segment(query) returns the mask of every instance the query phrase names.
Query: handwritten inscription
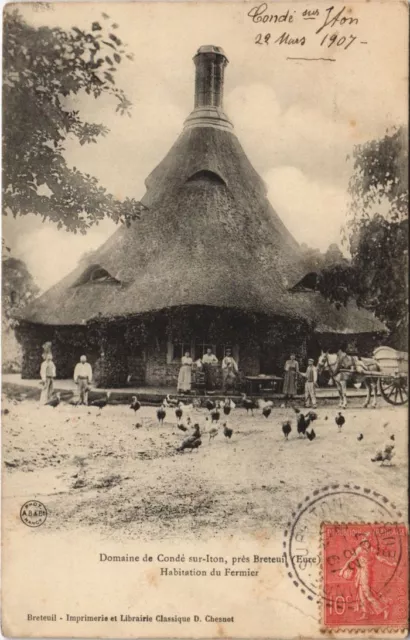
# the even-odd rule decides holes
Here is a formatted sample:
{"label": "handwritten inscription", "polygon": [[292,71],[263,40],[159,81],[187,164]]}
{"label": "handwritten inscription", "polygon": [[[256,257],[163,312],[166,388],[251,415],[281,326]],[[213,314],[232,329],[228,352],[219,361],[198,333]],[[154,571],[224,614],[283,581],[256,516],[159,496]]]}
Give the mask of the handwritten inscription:
{"label": "handwritten inscription", "polygon": [[325,27],[329,26],[333,28],[337,25],[343,26],[347,24],[350,25],[359,24],[359,18],[346,17],[343,15],[346,10],[345,6],[334,15],[335,8],[332,6],[325,10],[325,12],[327,15],[323,23],[316,32],[316,34],[320,33]]}
{"label": "handwritten inscription", "polygon": [[267,12],[268,6],[265,2],[259,5],[254,7],[248,12],[248,16],[252,18],[252,22],[257,23],[282,23],[287,22],[292,23],[294,19],[295,10],[292,11],[288,10],[282,14],[270,14]]}
{"label": "handwritten inscription", "polygon": [[[302,10],[290,9],[280,12],[270,11],[268,3],[264,2],[254,6],[248,11],[247,15],[254,24],[270,26],[270,31],[257,33],[254,41],[256,45],[266,46],[271,44],[285,48],[290,47],[303,47],[307,45],[313,45],[320,50],[329,49],[345,51],[358,44],[365,45],[367,41],[361,40],[358,32],[359,22],[359,17],[351,15],[352,9],[345,6],[338,8],[332,5],[322,9],[314,7]],[[296,29],[296,24],[308,23],[312,21],[316,23],[315,28],[309,31],[307,25],[301,34],[300,28]],[[336,61],[330,58],[312,58],[304,58],[304,59]]]}

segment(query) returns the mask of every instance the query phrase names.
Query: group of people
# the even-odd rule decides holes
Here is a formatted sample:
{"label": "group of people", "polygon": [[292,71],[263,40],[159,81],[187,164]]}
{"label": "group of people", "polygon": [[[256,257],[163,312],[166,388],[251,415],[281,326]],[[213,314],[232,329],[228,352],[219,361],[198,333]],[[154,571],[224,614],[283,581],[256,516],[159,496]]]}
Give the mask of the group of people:
{"label": "group of people", "polygon": [[[178,377],[177,390],[181,393],[190,393],[192,386],[192,372],[194,366],[204,373],[205,391],[211,391],[215,389],[216,381],[216,372],[219,362],[211,348],[207,348],[206,353],[198,360],[194,361],[188,350],[182,358]],[[290,354],[290,359],[286,361],[284,369],[284,377],[283,392],[286,400],[291,400],[297,393],[297,384],[298,376],[302,376],[305,380],[305,406],[315,408],[317,403],[315,390],[317,385],[317,369],[312,358],[308,358],[308,366],[303,374],[299,369],[299,365],[294,354]],[[238,376],[238,366],[230,349],[226,349],[224,357],[221,362],[222,376],[222,390],[224,394],[234,388]]]}
{"label": "group of people", "polygon": [[[199,359],[194,362],[188,350],[181,360],[181,365],[178,377],[177,390],[182,393],[190,393],[192,386],[192,371],[194,366],[204,374],[205,391],[214,391],[216,384],[217,367],[219,363],[218,359],[211,348],[207,348],[206,353]],[[231,349],[227,348],[225,351],[225,356],[222,360],[221,364],[222,374],[222,391],[226,393],[234,388],[238,375],[238,368],[237,363],[233,357]]]}
{"label": "group of people", "polygon": [[[205,391],[213,391],[216,386],[217,367],[220,363],[211,348],[207,348],[206,353],[199,359],[194,362],[188,350],[182,358],[178,377],[177,390],[181,393],[189,393],[192,388],[192,372],[194,366],[204,373]],[[317,384],[317,369],[312,358],[308,358],[308,366],[303,374],[299,369],[299,365],[294,354],[290,354],[290,359],[286,361],[284,369],[284,376],[283,393],[286,400],[291,400],[297,393],[297,386],[298,376],[302,376],[305,380],[305,406],[315,408],[317,403],[315,391]],[[88,392],[93,379],[92,367],[87,361],[86,355],[82,355],[79,362],[75,366],[73,378],[77,386],[79,404],[88,404]],[[39,403],[44,404],[50,401],[54,393],[54,380],[56,376],[56,369],[51,352],[44,355],[40,371],[42,389]],[[234,389],[238,376],[238,365],[232,355],[231,349],[227,348],[221,363],[222,375],[222,390],[224,394]]]}
{"label": "group of people", "polygon": [[[92,367],[87,361],[86,355],[82,355],[79,362],[75,366],[73,378],[77,386],[78,396],[78,404],[88,405],[88,396],[89,388],[93,378]],[[42,390],[40,397],[40,404],[47,404],[52,398],[54,394],[54,380],[56,377],[56,369],[51,352],[45,354],[40,370],[40,374]]]}
{"label": "group of people", "polygon": [[317,385],[317,369],[314,364],[314,360],[311,358],[308,359],[308,365],[305,373],[302,373],[299,369],[299,365],[295,357],[295,354],[291,354],[290,359],[286,361],[284,369],[284,377],[283,392],[286,400],[292,399],[297,394],[297,386],[298,376],[305,378],[305,386],[304,390],[305,394],[305,406],[315,408],[317,403],[315,390]]}

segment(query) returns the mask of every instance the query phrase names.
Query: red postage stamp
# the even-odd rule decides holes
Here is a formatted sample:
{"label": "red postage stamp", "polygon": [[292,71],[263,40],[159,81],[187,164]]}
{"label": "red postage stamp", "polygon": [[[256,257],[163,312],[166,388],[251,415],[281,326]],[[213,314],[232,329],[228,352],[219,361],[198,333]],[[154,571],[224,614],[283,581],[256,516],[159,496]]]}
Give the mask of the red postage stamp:
{"label": "red postage stamp", "polygon": [[351,628],[360,629],[378,628],[406,629],[408,617],[408,534],[405,524],[335,524],[323,523],[322,528],[322,553],[323,597],[322,622],[324,627],[332,630]]}

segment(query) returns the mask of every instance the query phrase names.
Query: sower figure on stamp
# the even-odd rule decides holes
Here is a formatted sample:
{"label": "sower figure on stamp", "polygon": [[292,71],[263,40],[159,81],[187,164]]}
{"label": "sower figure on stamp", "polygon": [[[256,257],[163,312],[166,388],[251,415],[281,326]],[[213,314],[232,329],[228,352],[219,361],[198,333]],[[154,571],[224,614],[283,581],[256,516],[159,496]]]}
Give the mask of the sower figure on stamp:
{"label": "sower figure on stamp", "polygon": [[311,357],[308,361],[308,366],[306,372],[300,374],[306,379],[305,384],[305,406],[308,407],[316,408],[317,401],[316,400],[315,389],[317,382],[317,370],[314,365],[314,361]]}
{"label": "sower figure on stamp", "polygon": [[40,404],[47,404],[51,399],[53,395],[54,391],[54,387],[53,382],[56,375],[56,369],[51,352],[48,352],[45,357],[40,369],[40,373],[42,388],[40,399]]}
{"label": "sower figure on stamp", "polygon": [[370,540],[366,536],[366,539],[361,541],[349,559],[339,572],[340,576],[347,580],[353,580],[357,591],[357,603],[358,611],[362,612],[361,619],[367,618],[368,613],[373,613],[377,615],[383,614],[384,618],[387,618],[389,605],[390,603],[384,601],[382,597],[371,588],[372,574],[374,570],[374,565],[376,561],[395,567],[396,563],[388,560],[377,553],[377,549],[371,544]]}
{"label": "sower figure on stamp", "polygon": [[85,360],[87,360],[85,355],[80,356],[80,362],[76,366],[74,372],[74,380],[77,385],[79,398],[79,404],[83,404],[88,405],[88,396],[89,386],[92,381],[92,369],[90,364]]}

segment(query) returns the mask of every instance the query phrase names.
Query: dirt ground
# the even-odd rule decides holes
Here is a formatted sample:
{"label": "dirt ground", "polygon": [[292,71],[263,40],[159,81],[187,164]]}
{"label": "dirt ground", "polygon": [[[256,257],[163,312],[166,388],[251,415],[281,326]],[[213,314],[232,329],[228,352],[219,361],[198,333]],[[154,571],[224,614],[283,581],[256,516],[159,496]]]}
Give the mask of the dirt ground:
{"label": "dirt ground", "polygon": [[[240,408],[234,409],[228,421],[234,432],[231,441],[225,438],[221,429],[212,442],[205,432],[210,429],[206,409],[192,410],[192,422],[199,422],[203,434],[201,446],[198,451],[178,453],[176,448],[185,436],[176,426],[174,410],[168,409],[164,426],[158,426],[155,407],[142,407],[136,416],[127,405],[108,406],[101,411],[93,407],[74,407],[62,402],[58,408],[40,407],[36,401],[3,398],[3,408],[10,412],[3,416],[3,498],[39,499],[47,505],[49,516],[44,526],[67,531],[84,527],[93,528],[109,538],[121,532],[121,538],[158,539],[203,539],[264,529],[273,535],[284,528],[288,515],[302,497],[330,482],[352,481],[361,486],[376,488],[406,513],[407,447],[407,408],[392,407],[381,400],[379,409],[362,409],[357,398],[344,413],[346,422],[340,434],[335,423],[337,403],[333,401],[317,409],[318,419],[313,425],[318,438],[311,442],[297,437],[295,414],[291,408],[275,407],[267,420],[258,409],[253,417]],[[395,456],[390,467],[371,462],[371,458],[387,441],[391,434],[395,435]],[[282,421],[292,419],[292,432],[287,442],[282,434]]]}

